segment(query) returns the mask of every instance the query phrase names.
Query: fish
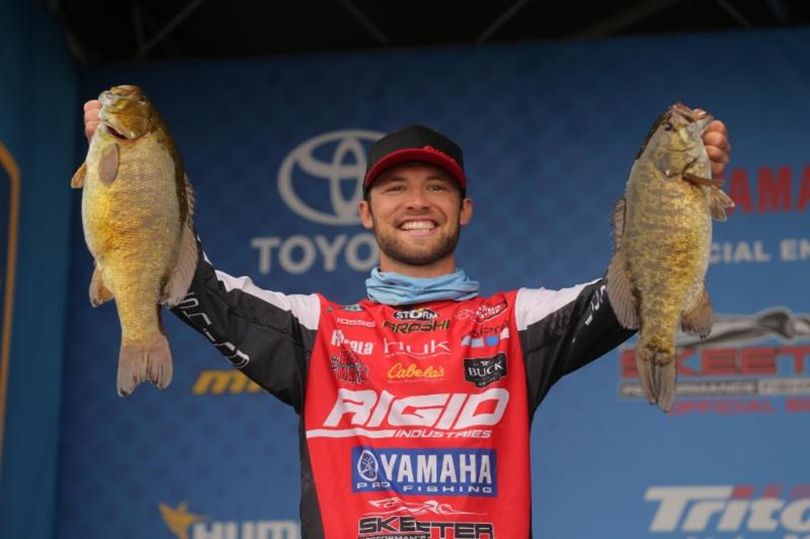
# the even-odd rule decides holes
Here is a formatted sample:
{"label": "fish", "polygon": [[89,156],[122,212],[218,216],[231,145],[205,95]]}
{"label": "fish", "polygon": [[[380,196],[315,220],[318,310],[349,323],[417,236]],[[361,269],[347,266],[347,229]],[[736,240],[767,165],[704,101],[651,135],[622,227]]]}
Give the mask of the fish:
{"label": "fish", "polygon": [[713,220],[726,221],[728,209],[735,204],[722,189],[722,179],[712,179],[710,162],[702,138],[703,131],[714,118],[709,114],[676,102],[661,114],[650,130],[632,165],[623,197],[617,201],[613,213],[614,250],[607,273],[608,297],[620,324],[626,328],[639,330],[636,352],[636,362],[642,391],[648,402],[668,413],[675,401],[677,387],[676,336],[679,329],[702,339],[710,334],[713,322],[712,304],[705,282],[709,262]]}
{"label": "fish", "polygon": [[89,287],[90,304],[96,307],[114,298],[121,330],[121,337],[117,377],[117,391],[120,396],[130,395],[141,382],[149,381],[162,390],[170,384],[173,374],[172,354],[161,320],[161,305],[174,306],[182,300],[188,289],[197,264],[198,250],[193,224],[194,196],[178,149],[158,111],[140,88],[134,85],[118,85],[100,93],[100,123],[91,138],[86,158],[71,179],[71,187],[82,190],[81,210],[85,242],[94,259],[94,268]]}

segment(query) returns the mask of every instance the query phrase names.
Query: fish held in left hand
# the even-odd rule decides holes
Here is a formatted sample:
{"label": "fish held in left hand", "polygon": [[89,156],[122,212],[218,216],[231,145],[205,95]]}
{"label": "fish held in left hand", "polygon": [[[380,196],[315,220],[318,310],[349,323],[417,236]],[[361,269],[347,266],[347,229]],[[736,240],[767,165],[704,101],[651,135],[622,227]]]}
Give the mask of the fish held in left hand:
{"label": "fish held in left hand", "polygon": [[707,113],[677,103],[662,114],[653,126],[632,167],[623,198],[619,200],[614,211],[614,254],[607,273],[609,299],[620,323],[625,327],[639,330],[636,359],[642,391],[649,402],[668,412],[675,402],[677,370],[675,340],[678,328],[704,338],[710,334],[713,320],[712,307],[704,282],[709,262],[713,219],[726,221],[726,209],[734,206],[733,202],[720,188],[722,182],[711,178],[711,166],[702,138],[703,131],[713,118]]}
{"label": "fish held in left hand", "polygon": [[82,188],[82,220],[86,243],[96,263],[89,290],[91,305],[96,306],[114,298],[121,328],[121,342],[116,389],[121,396],[129,394],[142,382],[147,380],[162,389],[169,385],[173,371],[171,351],[161,323],[160,304],[175,305],[183,298],[193,277],[198,255],[192,222],[193,196],[178,150],[158,112],[137,86],[120,85],[100,94],[100,124],[92,136],[86,159],[72,178],[71,187]]}

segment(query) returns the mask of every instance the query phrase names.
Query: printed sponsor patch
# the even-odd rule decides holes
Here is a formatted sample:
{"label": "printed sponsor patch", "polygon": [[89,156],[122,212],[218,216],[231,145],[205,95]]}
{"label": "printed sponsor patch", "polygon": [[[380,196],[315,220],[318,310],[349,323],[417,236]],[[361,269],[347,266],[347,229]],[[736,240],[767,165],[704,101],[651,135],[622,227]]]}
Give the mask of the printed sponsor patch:
{"label": "printed sponsor patch", "polygon": [[394,492],[402,494],[421,494],[435,496],[497,496],[497,486],[496,451],[491,449],[427,448],[375,448],[359,446],[352,448],[351,466],[353,492]]}
{"label": "printed sponsor patch", "polygon": [[507,367],[506,354],[500,353],[493,357],[487,358],[464,359],[465,380],[472,383],[477,387],[482,388],[503,378],[507,373]]}

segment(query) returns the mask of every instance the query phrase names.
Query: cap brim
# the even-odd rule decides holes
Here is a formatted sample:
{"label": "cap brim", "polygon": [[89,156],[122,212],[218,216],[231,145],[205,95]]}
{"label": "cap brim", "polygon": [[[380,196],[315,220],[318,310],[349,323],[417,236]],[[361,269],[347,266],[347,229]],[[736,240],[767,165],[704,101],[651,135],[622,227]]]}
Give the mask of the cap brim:
{"label": "cap brim", "polygon": [[413,161],[419,161],[428,163],[440,167],[456,180],[462,189],[466,189],[467,180],[464,172],[455,160],[444,154],[431,150],[416,148],[409,148],[395,151],[390,153],[379,160],[367,173],[364,180],[364,187],[367,188],[381,172],[390,167],[404,162]]}

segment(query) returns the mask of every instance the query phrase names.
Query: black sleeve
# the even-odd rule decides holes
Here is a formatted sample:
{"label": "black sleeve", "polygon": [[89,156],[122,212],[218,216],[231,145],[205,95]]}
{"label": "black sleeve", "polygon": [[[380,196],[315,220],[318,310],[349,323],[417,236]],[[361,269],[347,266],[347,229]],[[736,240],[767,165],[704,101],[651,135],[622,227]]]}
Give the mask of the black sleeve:
{"label": "black sleeve", "polygon": [[287,295],[257,288],[248,277],[236,278],[215,269],[201,251],[194,276],[187,294],[179,304],[171,309],[181,320],[202,334],[236,367],[252,380],[280,399],[300,412],[303,405],[307,368],[317,328],[320,311],[320,298],[316,295]]}
{"label": "black sleeve", "polygon": [[529,411],[531,416],[550,389],[560,378],[598,358],[628,339],[635,331],[621,328],[609,303],[604,278],[593,282],[559,290],[533,289],[522,289],[518,292],[515,305],[517,323],[523,352],[527,378]]}

